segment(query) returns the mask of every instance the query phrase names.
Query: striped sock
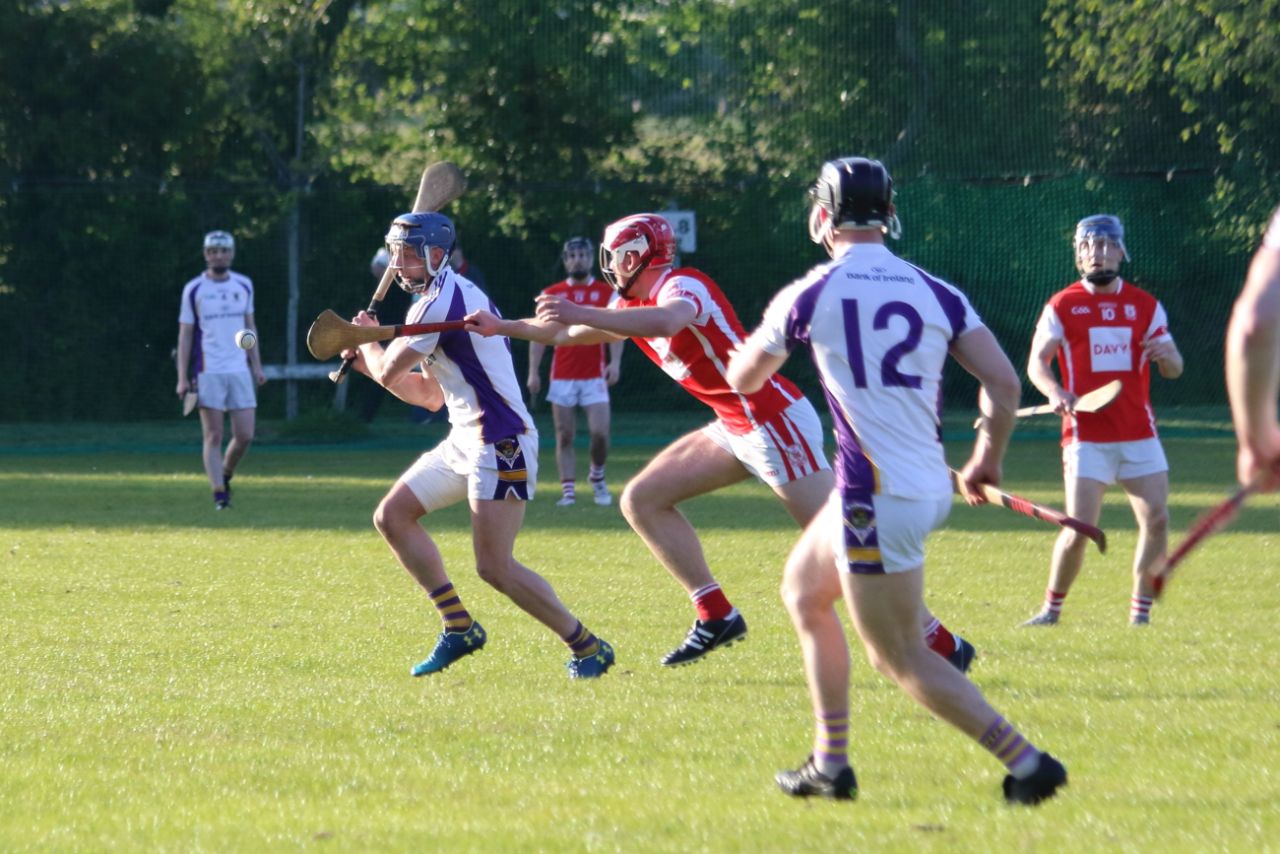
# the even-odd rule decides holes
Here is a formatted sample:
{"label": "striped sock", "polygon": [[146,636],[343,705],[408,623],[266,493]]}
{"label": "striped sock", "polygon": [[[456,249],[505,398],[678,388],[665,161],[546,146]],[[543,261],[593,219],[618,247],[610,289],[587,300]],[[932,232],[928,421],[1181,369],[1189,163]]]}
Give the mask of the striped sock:
{"label": "striped sock", "polygon": [[446,631],[455,632],[462,632],[469,628],[474,620],[462,603],[451,582],[428,594],[434,606],[441,617]]}
{"label": "striped sock", "polygon": [[596,636],[587,629],[578,621],[573,631],[562,638],[574,656],[578,658],[584,658],[595,654],[600,648],[599,642]]}
{"label": "striped sock", "polygon": [[814,745],[813,760],[818,770],[826,777],[835,778],[841,770],[849,765],[848,754],[849,714],[847,710],[837,712],[820,714],[817,718],[816,736]]}
{"label": "striped sock", "polygon": [[706,622],[712,620],[724,619],[732,612],[733,607],[722,591],[718,583],[714,582],[693,592],[690,596],[697,610],[699,620]]}
{"label": "striped sock", "polygon": [[1024,779],[1034,773],[1039,764],[1040,752],[1001,716],[997,716],[978,741],[981,745],[998,758],[1015,778]]}
{"label": "striped sock", "polygon": [[1136,595],[1131,598],[1130,619],[1130,623],[1148,623],[1150,620],[1150,613],[1154,599],[1150,597]]}
{"label": "striped sock", "polygon": [[593,463],[590,465],[589,480],[592,484],[602,482],[605,480],[605,465],[597,465]]}
{"label": "striped sock", "polygon": [[564,480],[561,482],[563,498],[574,500],[576,500],[576,495],[575,480]]}
{"label": "striped sock", "polygon": [[925,630],[925,643],[935,653],[945,658],[951,655],[958,648],[954,635],[935,617]]}
{"label": "striped sock", "polygon": [[1061,612],[1064,601],[1067,595],[1066,592],[1059,593],[1048,587],[1046,590],[1043,609],[1047,612],[1051,613],[1055,616],[1059,616]]}

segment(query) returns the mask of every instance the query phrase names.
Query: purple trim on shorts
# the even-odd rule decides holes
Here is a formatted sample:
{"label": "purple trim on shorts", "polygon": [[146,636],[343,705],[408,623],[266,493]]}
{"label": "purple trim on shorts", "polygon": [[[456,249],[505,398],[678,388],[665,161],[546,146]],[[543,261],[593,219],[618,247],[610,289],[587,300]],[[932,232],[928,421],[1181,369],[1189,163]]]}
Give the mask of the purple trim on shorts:
{"label": "purple trim on shorts", "polygon": [[851,549],[879,549],[878,535],[872,489],[856,486],[846,485],[836,487],[842,503],[841,519],[846,571],[853,574],[872,575],[884,574],[885,570],[882,561],[852,560],[846,556]]}
{"label": "purple trim on shorts", "polygon": [[[492,498],[496,500],[503,500],[513,495],[521,500],[529,501],[529,490],[527,466],[518,436],[511,436],[500,440],[494,444],[496,466],[498,477]],[[508,479],[504,479],[504,475],[508,475]]]}
{"label": "purple trim on shorts", "polygon": [[[525,433],[528,426],[516,411],[510,406],[496,389],[489,375],[476,352],[471,333],[464,330],[456,330],[439,334],[439,347],[459,368],[467,382],[475,392],[480,412],[481,435],[485,444],[493,444],[501,439]],[[468,313],[462,291],[455,286],[445,320],[460,320]]]}

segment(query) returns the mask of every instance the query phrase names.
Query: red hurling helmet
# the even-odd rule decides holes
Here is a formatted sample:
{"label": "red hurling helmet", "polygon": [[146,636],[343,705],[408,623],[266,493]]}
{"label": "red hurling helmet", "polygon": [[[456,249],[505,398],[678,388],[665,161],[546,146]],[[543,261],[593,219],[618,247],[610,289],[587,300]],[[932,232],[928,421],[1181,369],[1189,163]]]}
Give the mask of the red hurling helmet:
{"label": "red hurling helmet", "polygon": [[[674,232],[669,222],[658,214],[644,213],[625,217],[606,227],[600,247],[600,265],[603,276],[618,293],[624,294],[638,275],[649,267],[669,266],[674,261],[676,245]],[[639,259],[634,269],[623,283],[614,269],[615,258],[620,260],[630,253],[635,253]]]}

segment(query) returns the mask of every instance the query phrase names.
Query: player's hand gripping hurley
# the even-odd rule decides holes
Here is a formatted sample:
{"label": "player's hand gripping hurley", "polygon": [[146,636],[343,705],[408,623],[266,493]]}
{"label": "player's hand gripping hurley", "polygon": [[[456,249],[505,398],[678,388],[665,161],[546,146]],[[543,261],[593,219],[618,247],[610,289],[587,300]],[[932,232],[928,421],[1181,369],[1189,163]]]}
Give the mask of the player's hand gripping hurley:
{"label": "player's hand gripping hurley", "polygon": [[376,326],[364,326],[344,321],[332,310],[325,310],[313,323],[307,333],[307,346],[312,355],[319,360],[326,360],[346,350],[370,343],[408,336],[421,335],[464,329],[467,323],[462,320],[425,323]]}
{"label": "player's hand gripping hurley", "polygon": [[[453,162],[443,161],[427,166],[421,177],[419,187],[412,209],[415,213],[436,211],[462,195],[466,188],[466,178]],[[365,312],[376,318],[377,311],[394,279],[394,270],[388,265],[381,278]],[[340,367],[329,374],[329,378],[335,383],[341,383],[350,370],[353,359],[344,359]],[[311,332],[308,332],[308,345],[313,355],[321,359],[327,359],[341,350],[320,357],[311,345]],[[320,316],[312,327],[312,332],[324,316]],[[385,338],[373,338],[372,340],[389,340]],[[390,328],[386,327],[365,327],[370,328]]]}
{"label": "player's hand gripping hurley", "polygon": [[[1106,535],[1101,529],[1075,518],[1055,509],[1003,491],[996,487],[988,484],[978,484],[977,488],[989,503],[1000,505],[1014,512],[1077,531],[1093,541],[1102,554],[1106,551]],[[954,492],[964,495],[960,473],[952,468],[951,475]]]}

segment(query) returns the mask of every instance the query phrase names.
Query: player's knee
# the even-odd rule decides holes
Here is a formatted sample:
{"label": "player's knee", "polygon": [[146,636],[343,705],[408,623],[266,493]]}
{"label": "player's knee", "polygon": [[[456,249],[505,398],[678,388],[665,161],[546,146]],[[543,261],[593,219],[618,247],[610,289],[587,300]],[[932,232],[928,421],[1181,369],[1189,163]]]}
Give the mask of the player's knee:
{"label": "player's knee", "polygon": [[624,517],[634,528],[637,522],[643,519],[652,506],[645,484],[641,481],[634,479],[626,484],[619,500],[619,505]]}
{"label": "player's knee", "polygon": [[500,592],[506,593],[510,585],[511,574],[510,569],[510,559],[504,560],[498,558],[488,557],[478,554],[476,568],[477,574],[481,580]]}

